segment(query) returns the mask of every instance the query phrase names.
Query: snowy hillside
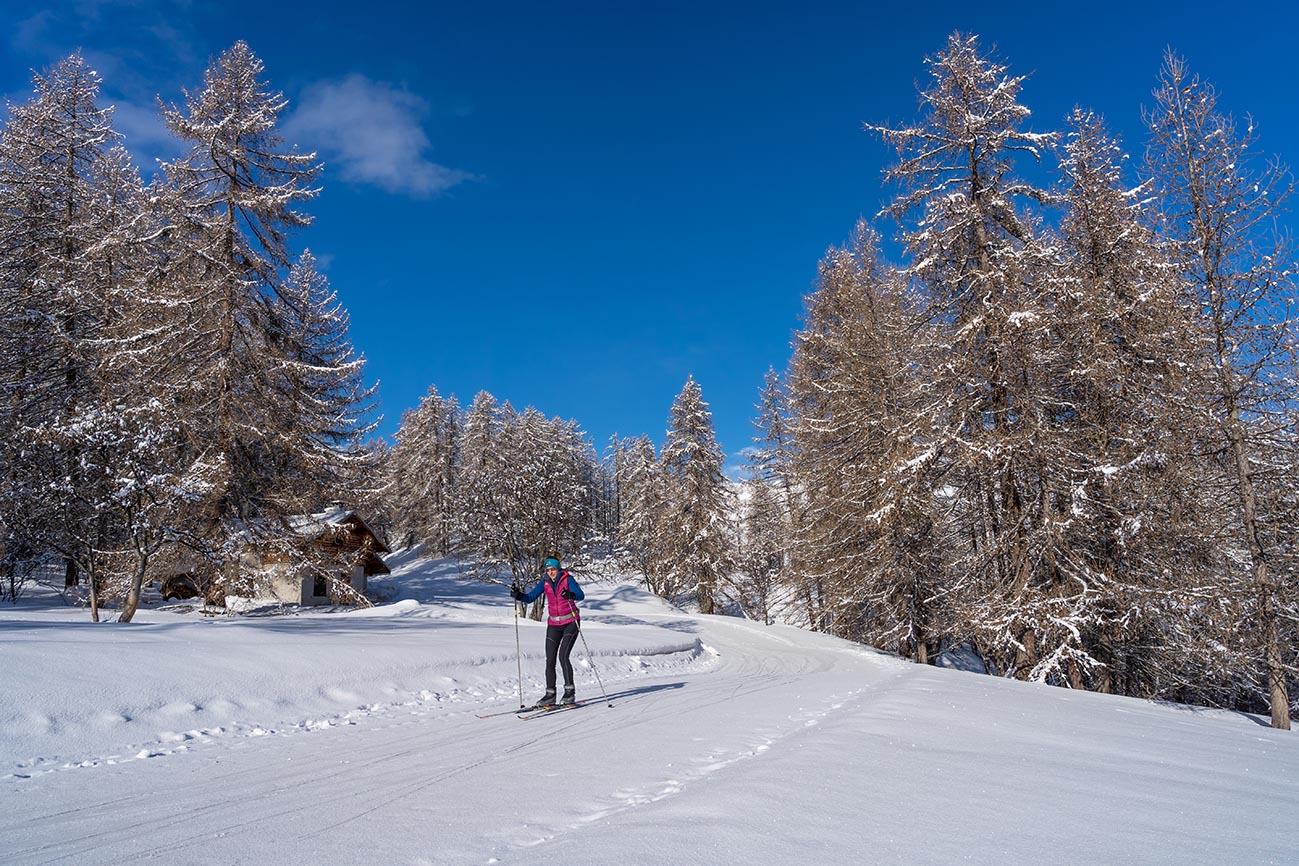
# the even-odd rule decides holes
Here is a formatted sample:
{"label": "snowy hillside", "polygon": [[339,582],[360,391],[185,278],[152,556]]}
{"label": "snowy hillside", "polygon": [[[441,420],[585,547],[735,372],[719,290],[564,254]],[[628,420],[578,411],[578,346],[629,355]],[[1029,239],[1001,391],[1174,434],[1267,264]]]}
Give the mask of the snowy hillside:
{"label": "snowy hillside", "polygon": [[[392,601],[373,610],[211,619],[144,609],[131,625],[91,624],[82,610],[27,604],[0,609],[0,804],[0,864],[43,864],[590,864],[1284,864],[1299,858],[1299,739],[1250,716],[1029,685],[906,663],[824,635],[678,611],[625,582],[588,586],[584,634],[612,705],[607,706],[579,641],[578,696],[596,700],[576,710],[529,720],[477,715],[519,706],[515,621],[502,589],[460,580],[453,567],[414,560],[385,580]],[[541,692],[543,625],[519,624],[526,700]]]}

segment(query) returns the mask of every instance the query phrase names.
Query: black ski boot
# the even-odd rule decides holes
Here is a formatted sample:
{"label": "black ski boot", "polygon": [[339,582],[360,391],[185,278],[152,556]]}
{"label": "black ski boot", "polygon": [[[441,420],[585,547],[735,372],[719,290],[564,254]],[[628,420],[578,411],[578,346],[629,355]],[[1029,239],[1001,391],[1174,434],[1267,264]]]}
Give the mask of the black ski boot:
{"label": "black ski boot", "polygon": [[556,693],[554,689],[547,689],[539,700],[534,704],[534,708],[550,707],[555,705]]}
{"label": "black ski boot", "polygon": [[565,687],[560,701],[560,705],[567,705],[575,703],[575,687],[571,685],[566,685]]}

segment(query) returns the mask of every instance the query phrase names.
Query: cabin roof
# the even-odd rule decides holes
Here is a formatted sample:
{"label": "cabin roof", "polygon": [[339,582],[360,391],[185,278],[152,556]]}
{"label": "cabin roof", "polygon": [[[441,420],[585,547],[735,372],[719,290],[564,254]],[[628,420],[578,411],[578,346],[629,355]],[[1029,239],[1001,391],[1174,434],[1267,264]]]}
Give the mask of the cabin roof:
{"label": "cabin roof", "polygon": [[313,538],[318,537],[330,529],[350,523],[357,525],[373,539],[372,549],[378,553],[389,553],[389,549],[363,519],[354,511],[337,506],[318,513],[307,515],[296,515],[288,518],[288,524],[296,532],[306,537]]}

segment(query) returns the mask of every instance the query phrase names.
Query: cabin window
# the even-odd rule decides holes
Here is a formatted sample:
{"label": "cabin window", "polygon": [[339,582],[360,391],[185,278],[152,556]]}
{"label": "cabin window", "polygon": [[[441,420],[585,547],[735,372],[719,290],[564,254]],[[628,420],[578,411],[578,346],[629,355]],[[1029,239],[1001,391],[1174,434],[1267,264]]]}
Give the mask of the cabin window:
{"label": "cabin window", "polygon": [[324,597],[328,596],[328,582],[326,577],[321,574],[314,575],[312,595],[316,597]]}

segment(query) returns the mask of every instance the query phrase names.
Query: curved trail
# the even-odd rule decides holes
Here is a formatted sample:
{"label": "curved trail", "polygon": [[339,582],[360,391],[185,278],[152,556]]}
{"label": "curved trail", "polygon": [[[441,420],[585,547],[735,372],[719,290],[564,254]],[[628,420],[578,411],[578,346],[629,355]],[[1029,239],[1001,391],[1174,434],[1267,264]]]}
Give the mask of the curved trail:
{"label": "curved trail", "polygon": [[[5,695],[27,695],[29,708],[0,715],[0,744],[16,754],[15,771],[0,779],[0,862],[7,866],[132,864],[246,866],[728,866],[752,863],[906,866],[1019,863],[1049,866],[1215,863],[1290,864],[1298,847],[1299,753],[1293,733],[1272,731],[1248,716],[1041,686],[912,665],[821,635],[727,618],[688,616],[623,589],[600,594],[587,611],[587,637],[615,707],[600,701],[591,671],[580,668],[577,690],[590,706],[528,721],[474,716],[518,701],[513,627],[492,597],[395,605],[368,618],[329,617],[117,630],[60,627],[58,644],[45,614],[0,630],[12,671],[40,671],[56,692],[0,671]],[[156,748],[139,740],[178,717],[230,727],[176,745],[162,732]],[[541,624],[524,624],[527,691],[539,688]],[[67,688],[106,680],[114,692],[72,699]],[[139,721],[115,724],[96,739],[95,719],[110,711]],[[177,661],[148,682],[150,661],[170,650]],[[48,721],[51,732],[20,738],[31,718]],[[199,661],[213,665],[202,684],[191,681]],[[137,676],[113,678],[108,666],[127,664]],[[216,718],[212,704],[235,707],[241,715]]]}
{"label": "curved trail", "polygon": [[[298,864],[582,863],[583,839],[628,819],[648,822],[665,803],[723,779],[744,765],[794,747],[828,716],[852,706],[897,668],[888,660],[817,635],[722,618],[647,614],[640,620],[672,622],[693,633],[711,651],[680,674],[604,677],[614,707],[606,707],[589,672],[579,672],[579,687],[592,704],[572,713],[524,722],[511,718],[477,719],[484,705],[401,707],[303,736],[265,736],[213,742],[157,760],[135,761],[46,776],[8,787],[0,828],[6,864]],[[605,624],[599,614],[588,614],[588,639],[595,645],[616,635],[618,615]]]}

